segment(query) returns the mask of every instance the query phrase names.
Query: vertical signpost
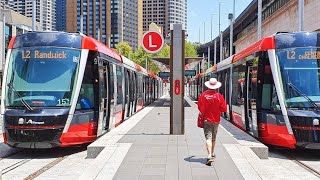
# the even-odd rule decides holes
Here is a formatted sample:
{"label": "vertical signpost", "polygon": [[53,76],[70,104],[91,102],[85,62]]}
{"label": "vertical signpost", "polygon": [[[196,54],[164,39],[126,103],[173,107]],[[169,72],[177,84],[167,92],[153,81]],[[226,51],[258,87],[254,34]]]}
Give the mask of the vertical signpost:
{"label": "vertical signpost", "polygon": [[180,135],[184,134],[184,75],[185,55],[184,51],[185,43],[185,32],[183,28],[182,24],[172,24],[170,28],[171,30],[171,37],[170,60],[170,94],[171,98],[170,109],[170,134]]}

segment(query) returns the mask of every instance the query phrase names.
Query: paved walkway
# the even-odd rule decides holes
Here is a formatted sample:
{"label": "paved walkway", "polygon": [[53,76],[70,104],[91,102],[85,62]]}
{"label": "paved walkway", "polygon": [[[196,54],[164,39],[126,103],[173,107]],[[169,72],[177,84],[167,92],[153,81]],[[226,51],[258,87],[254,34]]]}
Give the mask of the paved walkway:
{"label": "paved walkway", "polygon": [[[186,180],[190,179],[244,179],[224,147],[221,143],[238,143],[223,129],[219,127],[218,135],[218,139],[216,147],[216,158],[212,166],[206,166],[205,163],[207,154],[205,146],[205,140],[202,129],[197,128],[196,123],[198,112],[195,104],[189,99],[185,102],[185,135],[169,135],[169,119],[170,114],[169,97],[159,100],[153,104],[154,108],[145,116],[129,131],[116,143],[126,145],[130,144],[129,149],[120,166],[113,177],[113,179],[125,180],[126,179],[130,180],[135,179],[143,180],[158,179]],[[110,177],[112,176],[104,174],[109,170],[103,168],[107,171],[102,170],[96,178]]]}

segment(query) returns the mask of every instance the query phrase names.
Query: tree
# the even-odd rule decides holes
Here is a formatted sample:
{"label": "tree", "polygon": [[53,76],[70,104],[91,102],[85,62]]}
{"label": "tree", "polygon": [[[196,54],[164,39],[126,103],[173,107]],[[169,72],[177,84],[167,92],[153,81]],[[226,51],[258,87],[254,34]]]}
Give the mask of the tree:
{"label": "tree", "polygon": [[[145,68],[150,71],[155,74],[157,74],[161,71],[160,70],[157,65],[153,62],[151,60],[151,54],[147,53],[142,47],[139,47],[139,48],[136,52],[132,54],[131,59],[134,62]],[[146,67],[146,60],[148,64],[148,69]]]}
{"label": "tree", "polygon": [[186,42],[185,45],[185,57],[198,57],[197,50],[196,52],[196,47],[190,42]]}
{"label": "tree", "polygon": [[122,55],[126,57],[130,57],[128,56],[130,55],[134,52],[132,52],[132,48],[128,43],[123,41],[123,42],[118,43],[116,46],[116,47],[118,54]]}
{"label": "tree", "polygon": [[[198,57],[196,49],[196,46],[189,42],[186,42],[185,45],[185,57]],[[165,45],[162,50],[154,55],[153,57],[170,57],[170,46],[166,45]]]}
{"label": "tree", "polygon": [[194,49],[198,49],[202,44],[198,42],[193,42],[192,45],[196,48]]}
{"label": "tree", "polygon": [[133,53],[131,57],[131,60],[136,63],[144,67],[145,67],[145,62],[146,58],[150,58],[150,54],[145,51],[142,47],[139,47],[138,50]]}
{"label": "tree", "polygon": [[159,51],[159,52],[153,55],[153,57],[170,57],[170,46],[166,45]]}

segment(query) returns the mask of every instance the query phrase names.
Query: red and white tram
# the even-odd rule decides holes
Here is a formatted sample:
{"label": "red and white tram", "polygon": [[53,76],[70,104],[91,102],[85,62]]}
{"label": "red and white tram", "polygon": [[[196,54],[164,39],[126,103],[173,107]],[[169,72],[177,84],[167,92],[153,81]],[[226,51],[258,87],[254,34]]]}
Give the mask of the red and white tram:
{"label": "red and white tram", "polygon": [[191,83],[190,94],[193,98],[197,98],[204,89],[203,82],[207,80],[211,77],[217,77],[222,82],[222,86],[219,90],[227,100],[228,106],[228,112],[222,115],[228,120],[238,127],[251,134],[258,139],[267,144],[277,146],[292,148],[300,147],[314,149],[320,149],[320,128],[319,124],[320,114],[320,32],[298,32],[296,33],[279,33],[269,37],[264,38],[251,45],[245,49],[226,59],[211,68],[205,73],[197,75]]}
{"label": "red and white tram", "polygon": [[111,49],[94,39],[81,34],[58,32],[33,32],[13,37],[10,42],[3,77],[3,85],[1,101],[1,117],[3,121],[3,136],[6,144],[13,147],[28,148],[48,148],[60,146],[69,146],[92,142],[99,136],[117,126],[144,106],[150,104],[162,94],[162,84],[160,79],[126,58],[119,55]]}

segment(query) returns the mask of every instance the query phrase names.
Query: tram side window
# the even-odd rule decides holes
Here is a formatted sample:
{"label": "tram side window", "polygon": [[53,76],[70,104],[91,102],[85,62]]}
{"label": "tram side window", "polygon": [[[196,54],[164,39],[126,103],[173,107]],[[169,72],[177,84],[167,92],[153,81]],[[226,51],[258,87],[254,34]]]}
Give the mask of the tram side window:
{"label": "tram side window", "polygon": [[245,68],[246,68],[245,64],[243,64],[236,67],[234,67],[232,78],[232,105],[234,105],[239,106],[244,104],[244,92],[245,86],[244,88],[245,78]]}
{"label": "tram side window", "polygon": [[261,108],[264,110],[273,111],[277,111],[281,110],[276,90],[273,79],[272,74],[270,67],[270,65],[266,65],[264,68],[264,76],[262,88],[262,101]]}
{"label": "tram side window", "polygon": [[111,104],[115,103],[114,102],[114,76],[113,65],[111,62],[109,65],[110,78],[109,85],[109,91],[111,100]]}
{"label": "tram side window", "polygon": [[122,87],[122,68],[120,66],[116,66],[116,70],[117,86],[117,104],[122,104],[123,100]]}
{"label": "tram side window", "polygon": [[94,108],[95,103],[94,98],[94,75],[93,73],[94,69],[94,65],[92,60],[88,59],[82,83],[77,104],[76,109],[90,109]]}

